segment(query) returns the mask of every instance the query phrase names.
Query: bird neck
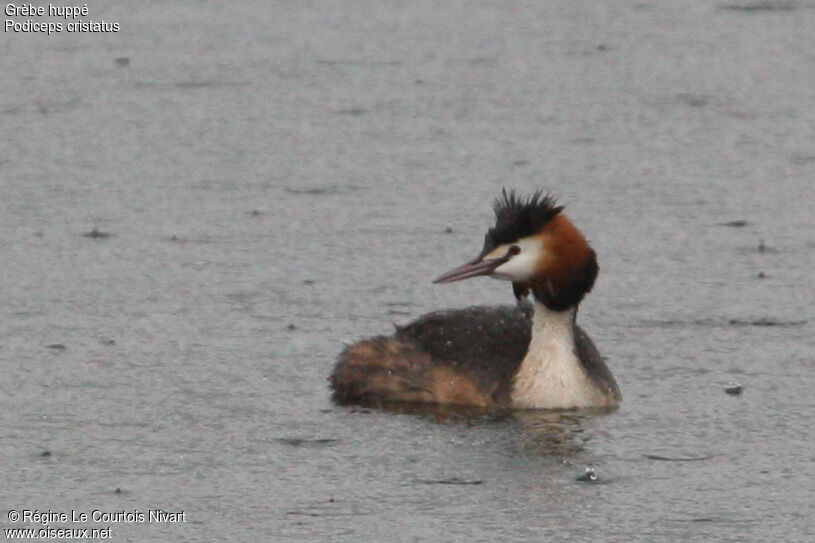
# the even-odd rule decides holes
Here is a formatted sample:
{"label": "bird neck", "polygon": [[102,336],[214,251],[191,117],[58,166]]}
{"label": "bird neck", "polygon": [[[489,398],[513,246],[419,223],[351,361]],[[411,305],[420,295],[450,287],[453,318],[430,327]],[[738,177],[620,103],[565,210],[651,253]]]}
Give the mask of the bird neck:
{"label": "bird neck", "polygon": [[536,409],[559,409],[581,407],[596,405],[601,401],[597,389],[590,380],[576,353],[575,333],[577,306],[571,306],[564,310],[553,310],[536,300],[531,331],[532,335],[528,350],[513,380],[513,389],[511,395],[513,407]]}
{"label": "bird neck", "polygon": [[534,308],[532,322],[530,350],[533,344],[540,343],[561,342],[570,347],[574,348],[574,334],[576,322],[577,306],[571,306],[563,310],[555,310],[548,307],[542,302],[536,299],[533,308]]}

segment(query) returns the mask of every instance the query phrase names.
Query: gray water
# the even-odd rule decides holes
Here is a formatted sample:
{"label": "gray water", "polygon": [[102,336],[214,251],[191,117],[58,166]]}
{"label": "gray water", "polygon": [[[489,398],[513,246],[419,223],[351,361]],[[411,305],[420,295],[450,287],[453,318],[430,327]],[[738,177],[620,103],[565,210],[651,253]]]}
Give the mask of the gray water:
{"label": "gray water", "polygon": [[[812,541],[815,536],[815,455],[812,436],[815,231],[815,5],[806,1],[568,2],[92,2],[87,19],[119,22],[119,33],[0,35],[0,361],[0,527],[39,527],[9,520],[10,511],[185,511],[186,523],[112,523],[111,541]],[[399,413],[332,405],[325,380],[344,342],[384,332],[432,309],[512,301],[508,284],[482,279],[445,286],[429,284],[438,274],[476,255],[491,217],[490,203],[502,187],[552,189],[598,252],[602,274],[579,314],[621,384],[625,403],[610,415],[525,413],[505,417],[428,409]],[[594,466],[597,482],[578,481],[587,466]],[[724,392],[740,383],[740,396]]]}

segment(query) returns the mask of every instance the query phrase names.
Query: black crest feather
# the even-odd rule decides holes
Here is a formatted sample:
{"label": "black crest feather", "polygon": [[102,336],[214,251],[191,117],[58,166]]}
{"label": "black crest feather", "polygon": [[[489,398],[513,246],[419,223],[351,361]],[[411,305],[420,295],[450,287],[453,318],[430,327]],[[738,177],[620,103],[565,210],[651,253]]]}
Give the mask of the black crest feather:
{"label": "black crest feather", "polygon": [[502,194],[493,204],[496,220],[495,226],[488,231],[485,241],[485,250],[489,244],[492,248],[502,244],[512,243],[522,238],[536,234],[563,209],[563,206],[558,206],[554,197],[539,190],[526,199],[516,194],[514,190],[502,189]]}

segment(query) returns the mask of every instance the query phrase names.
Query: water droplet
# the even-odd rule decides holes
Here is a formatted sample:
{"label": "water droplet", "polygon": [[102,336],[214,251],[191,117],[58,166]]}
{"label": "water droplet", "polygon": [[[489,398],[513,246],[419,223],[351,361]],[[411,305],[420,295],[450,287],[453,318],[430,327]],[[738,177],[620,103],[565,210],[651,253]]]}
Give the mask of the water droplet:
{"label": "water droplet", "polygon": [[740,395],[743,391],[744,388],[742,384],[732,384],[734,385],[729,385],[724,388],[725,392],[730,395]]}
{"label": "water droplet", "polygon": [[583,474],[577,477],[576,480],[582,482],[596,482],[598,478],[595,469],[591,466],[587,466]]}

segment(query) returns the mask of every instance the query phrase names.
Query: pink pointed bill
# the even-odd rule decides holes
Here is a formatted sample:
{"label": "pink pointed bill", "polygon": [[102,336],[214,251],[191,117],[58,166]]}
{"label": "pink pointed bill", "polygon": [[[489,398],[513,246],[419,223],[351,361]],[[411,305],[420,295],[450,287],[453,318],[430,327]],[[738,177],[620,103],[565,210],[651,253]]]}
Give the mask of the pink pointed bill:
{"label": "pink pointed bill", "polygon": [[443,274],[433,281],[433,283],[448,283],[458,281],[469,278],[479,276],[488,275],[501,265],[507,261],[509,257],[502,257],[502,258],[473,261],[453,269]]}

